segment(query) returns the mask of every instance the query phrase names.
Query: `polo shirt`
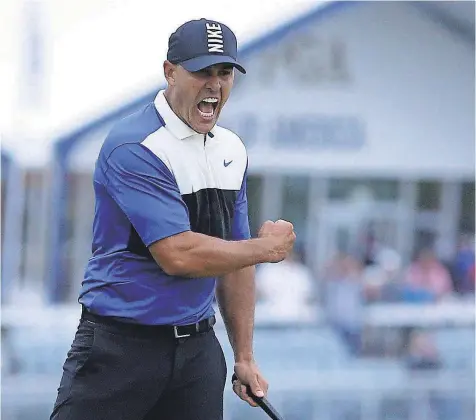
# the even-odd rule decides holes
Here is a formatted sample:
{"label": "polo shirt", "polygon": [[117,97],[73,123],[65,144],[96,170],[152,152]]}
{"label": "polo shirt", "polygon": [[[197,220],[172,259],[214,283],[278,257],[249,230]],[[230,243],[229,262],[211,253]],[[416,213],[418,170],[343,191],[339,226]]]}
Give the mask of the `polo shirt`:
{"label": "polo shirt", "polygon": [[165,99],[164,91],[160,91],[153,102],[117,123],[111,130],[102,146],[96,163],[93,180],[95,195],[95,213],[93,227],[92,255],[87,264],[78,301],[92,312],[101,315],[115,317],[127,322],[151,325],[183,325],[197,322],[212,315],[216,277],[190,278],[167,275],[152,257],[148,248],[154,242],[189,230],[227,240],[242,240],[250,238],[246,189],[247,157],[246,149],[238,136],[232,132],[216,125],[207,135],[197,133],[178,118]]}

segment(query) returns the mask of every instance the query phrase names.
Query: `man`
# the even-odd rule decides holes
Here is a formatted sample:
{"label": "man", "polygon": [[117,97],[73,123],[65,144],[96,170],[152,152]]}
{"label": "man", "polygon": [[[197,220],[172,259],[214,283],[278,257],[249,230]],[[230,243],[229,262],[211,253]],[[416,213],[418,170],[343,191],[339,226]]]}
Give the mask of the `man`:
{"label": "man", "polygon": [[88,263],[79,299],[83,307],[83,314],[73,343],[64,366],[64,371],[51,419],[58,420],[169,420],[219,420],[223,414],[223,392],[226,376],[226,366],[222,350],[212,330],[214,322],[212,303],[216,295],[234,353],[236,379],[232,388],[243,399],[254,405],[246,391],[247,383],[256,395],[264,396],[268,386],[253,358],[252,341],[255,295],[255,264],[282,261],[292,249],[295,239],[292,225],[285,221],[265,222],[256,238],[250,239],[247,209],[246,186],[247,155],[243,144],[235,134],[215,124],[230,94],[235,68],[245,74],[244,68],[236,61],[237,50],[236,39],[230,28],[216,22],[202,19],[185,23],[170,37],[167,59],[163,65],[168,89],[159,93],[153,103],[121,121],[113,128],[102,146],[94,172],[95,208],[93,254]]}

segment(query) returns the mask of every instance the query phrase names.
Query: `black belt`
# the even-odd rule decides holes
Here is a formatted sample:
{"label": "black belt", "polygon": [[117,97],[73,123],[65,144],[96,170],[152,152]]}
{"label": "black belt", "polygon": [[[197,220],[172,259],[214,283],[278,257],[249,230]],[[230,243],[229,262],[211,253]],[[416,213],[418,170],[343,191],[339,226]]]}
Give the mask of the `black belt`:
{"label": "black belt", "polygon": [[149,325],[137,324],[121,321],[115,318],[107,316],[103,316],[92,313],[83,307],[81,318],[90,322],[100,324],[117,328],[124,332],[153,334],[162,333],[170,333],[176,338],[185,338],[207,332],[212,329],[216,322],[216,319],[214,315],[197,323],[179,326],[165,325]]}

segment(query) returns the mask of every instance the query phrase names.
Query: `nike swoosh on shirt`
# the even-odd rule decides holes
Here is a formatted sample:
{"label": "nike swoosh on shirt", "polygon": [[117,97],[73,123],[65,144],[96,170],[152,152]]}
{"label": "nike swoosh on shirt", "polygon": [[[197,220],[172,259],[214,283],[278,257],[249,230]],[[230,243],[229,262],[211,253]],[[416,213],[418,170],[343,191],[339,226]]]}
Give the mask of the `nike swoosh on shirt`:
{"label": "nike swoosh on shirt", "polygon": [[226,162],[224,159],[223,163],[225,167],[227,167],[234,161],[232,160],[228,161],[230,162]]}

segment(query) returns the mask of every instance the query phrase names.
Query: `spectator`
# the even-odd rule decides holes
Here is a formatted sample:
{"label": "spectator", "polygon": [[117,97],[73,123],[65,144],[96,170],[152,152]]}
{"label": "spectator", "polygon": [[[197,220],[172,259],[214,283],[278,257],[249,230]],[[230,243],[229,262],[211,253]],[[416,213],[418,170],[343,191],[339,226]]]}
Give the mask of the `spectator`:
{"label": "spectator", "polygon": [[430,370],[439,369],[441,366],[441,362],[433,338],[428,334],[423,332],[415,331],[410,335],[407,358],[406,360],[408,368],[412,370]]}
{"label": "spectator", "polygon": [[475,285],[476,279],[476,264],[474,264],[470,267],[468,275],[470,280],[471,289],[473,293],[475,292],[475,288],[476,284]]}
{"label": "spectator", "polygon": [[258,268],[256,278],[258,300],[260,301],[260,307],[257,311],[265,311],[267,315],[276,319],[297,320],[312,316],[313,307],[316,300],[316,296],[313,277],[309,268],[301,262],[295,253],[292,253],[284,260],[278,263],[272,264],[263,264]]}
{"label": "spectator", "polygon": [[401,257],[396,251],[390,248],[382,248],[376,253],[375,262],[374,264],[366,266],[364,270],[364,277],[365,291],[367,302],[378,301],[394,301],[398,299],[398,283],[401,267]]}
{"label": "spectator", "polygon": [[467,235],[462,235],[455,258],[452,265],[452,269],[454,286],[456,292],[462,294],[474,293],[475,289],[474,278],[475,254],[473,240]]}
{"label": "spectator", "polygon": [[373,231],[373,227],[374,226],[370,225],[364,239],[363,248],[363,254],[362,258],[364,266],[370,266],[376,264],[377,260],[377,250],[379,245],[374,232]]}
{"label": "spectator", "polygon": [[363,324],[364,294],[364,288],[362,274],[362,267],[360,263],[350,255],[340,254],[329,264],[325,274],[326,308],[328,320],[341,335],[353,354],[359,356],[361,348],[361,336]]}
{"label": "spectator", "polygon": [[430,249],[423,249],[418,255],[415,261],[411,264],[407,270],[404,278],[403,293],[403,298],[405,301],[420,302],[427,302],[440,300],[447,295],[452,292],[452,284],[449,272]]}

